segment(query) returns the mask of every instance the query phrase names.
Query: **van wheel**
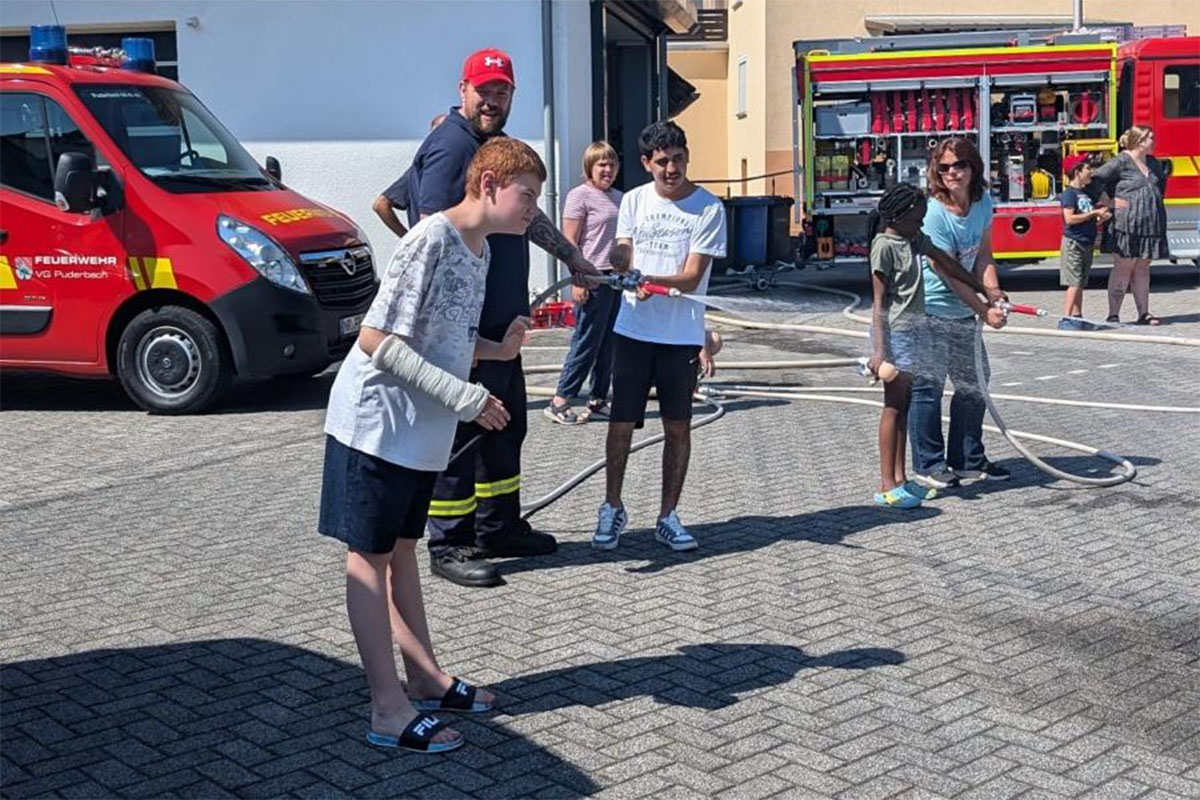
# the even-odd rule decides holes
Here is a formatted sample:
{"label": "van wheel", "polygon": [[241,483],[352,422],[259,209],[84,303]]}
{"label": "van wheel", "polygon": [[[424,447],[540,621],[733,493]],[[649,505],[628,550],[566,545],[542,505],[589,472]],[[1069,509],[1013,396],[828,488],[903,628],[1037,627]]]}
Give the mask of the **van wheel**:
{"label": "van wheel", "polygon": [[139,407],[152,413],[173,414],[197,413],[210,406],[226,389],[232,377],[231,361],[224,348],[220,332],[212,322],[192,310],[176,305],[143,311],[131,320],[122,333],[117,347],[117,374],[124,389]]}

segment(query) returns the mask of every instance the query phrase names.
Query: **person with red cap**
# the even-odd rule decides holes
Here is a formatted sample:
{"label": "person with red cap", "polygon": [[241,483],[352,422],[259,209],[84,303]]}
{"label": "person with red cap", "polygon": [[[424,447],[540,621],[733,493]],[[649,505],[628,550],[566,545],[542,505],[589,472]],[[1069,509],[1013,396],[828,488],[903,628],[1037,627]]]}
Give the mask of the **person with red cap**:
{"label": "person with red cap", "polygon": [[1065,330],[1092,329],[1089,324],[1079,319],[1083,312],[1083,292],[1087,285],[1093,258],[1093,250],[1097,233],[1097,223],[1105,221],[1112,215],[1106,207],[1097,205],[1088,187],[1092,179],[1092,167],[1087,154],[1077,154],[1064,157],[1062,164],[1064,174],[1069,181],[1060,198],[1064,222],[1060,259],[1060,285],[1065,288],[1064,316],[1074,319],[1060,319],[1058,327]]}
{"label": "person with red cap", "polygon": [[[429,511],[428,530],[432,574],[464,586],[497,586],[504,582],[489,558],[536,556],[554,552],[557,543],[552,535],[533,530],[520,516],[521,450],[526,432],[526,393],[520,355],[508,361],[481,361],[471,370],[470,381],[480,383],[502,402],[513,418],[502,431],[489,433],[468,446],[437,479]],[[465,59],[459,84],[460,104],[451,108],[445,120],[425,138],[413,161],[409,183],[409,218],[412,223],[460,203],[465,193],[465,172],[475,152],[490,138],[503,135],[515,91],[515,73],[511,57],[501,49],[485,48],[472,53]],[[598,272],[540,210],[524,236],[497,234],[488,237],[490,258],[478,337],[499,341],[529,326],[529,240],[563,262],[577,277]],[[473,424],[459,424],[452,449],[456,454],[479,436],[480,428]]]}

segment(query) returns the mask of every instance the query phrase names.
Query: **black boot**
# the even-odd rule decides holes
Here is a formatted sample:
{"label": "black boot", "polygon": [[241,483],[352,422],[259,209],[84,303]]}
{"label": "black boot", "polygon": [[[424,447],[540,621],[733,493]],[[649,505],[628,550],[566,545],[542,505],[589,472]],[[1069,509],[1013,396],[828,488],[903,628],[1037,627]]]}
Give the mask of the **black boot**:
{"label": "black boot", "polygon": [[493,565],[486,561],[480,551],[474,548],[460,547],[453,547],[437,552],[430,552],[430,566],[432,574],[441,577],[459,585],[470,587],[489,587],[503,585],[505,581]]}
{"label": "black boot", "polygon": [[547,555],[556,551],[557,545],[555,538],[549,534],[534,530],[528,522],[523,520],[518,520],[499,532],[482,537],[482,543],[478,550],[481,556],[487,558],[497,558]]}

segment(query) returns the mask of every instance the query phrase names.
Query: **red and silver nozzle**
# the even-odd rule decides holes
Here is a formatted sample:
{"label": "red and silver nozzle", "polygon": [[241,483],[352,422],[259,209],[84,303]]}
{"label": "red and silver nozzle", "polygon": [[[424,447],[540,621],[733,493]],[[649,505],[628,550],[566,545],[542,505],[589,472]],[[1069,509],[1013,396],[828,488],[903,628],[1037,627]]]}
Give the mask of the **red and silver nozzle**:
{"label": "red and silver nozzle", "polygon": [[1016,304],[1006,301],[995,301],[992,305],[1008,313],[1014,313],[1040,317],[1044,317],[1048,314],[1047,310],[1033,306],[1020,304]]}

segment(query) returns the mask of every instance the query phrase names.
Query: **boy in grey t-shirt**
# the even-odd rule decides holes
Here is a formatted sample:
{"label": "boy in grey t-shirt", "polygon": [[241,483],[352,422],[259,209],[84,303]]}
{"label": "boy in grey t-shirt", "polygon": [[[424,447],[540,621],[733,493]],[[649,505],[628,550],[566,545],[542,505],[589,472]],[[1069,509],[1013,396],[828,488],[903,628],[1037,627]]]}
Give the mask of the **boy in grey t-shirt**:
{"label": "boy in grey t-shirt", "polygon": [[[496,233],[523,234],[534,215],[546,168],[533,150],[517,140],[502,137],[480,147],[467,170],[467,196],[460,204],[417,223],[397,248],[352,351],[343,362],[332,390],[325,428],[327,439],[318,531],[347,543],[347,610],[371,693],[371,723],[366,739],[376,746],[440,753],[461,746],[464,738],[426,711],[484,712],[492,708],[492,695],[442,671],[432,652],[415,558],[415,543],[422,536],[437,473],[446,468],[457,423],[473,421],[486,431],[503,429],[511,417],[500,401],[481,386],[466,382],[473,359],[508,360],[517,356],[530,321],[522,316],[513,322],[500,343],[476,337],[488,270],[487,236]],[[393,634],[403,653],[408,681],[407,692],[399,680],[392,649]],[[389,599],[397,612],[390,622]]]}

